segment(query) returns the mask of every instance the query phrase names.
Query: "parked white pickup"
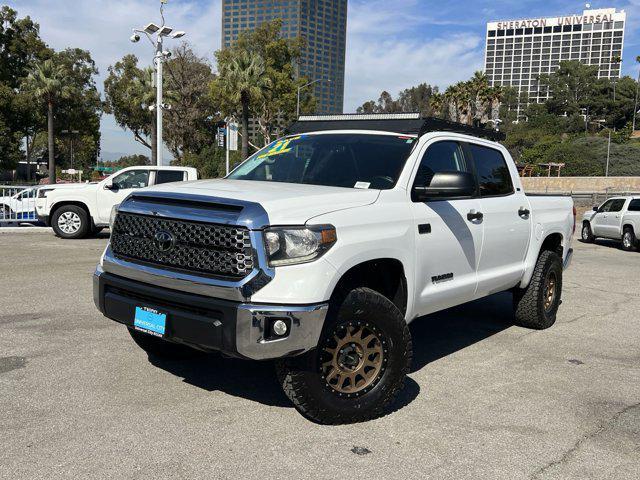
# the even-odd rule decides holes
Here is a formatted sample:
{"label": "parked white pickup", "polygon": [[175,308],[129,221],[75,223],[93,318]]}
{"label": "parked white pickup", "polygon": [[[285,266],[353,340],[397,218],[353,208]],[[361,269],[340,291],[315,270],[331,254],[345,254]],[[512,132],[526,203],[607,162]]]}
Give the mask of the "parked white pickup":
{"label": "parked white pickup", "polygon": [[328,424],[376,417],[397,394],[411,365],[412,341],[407,324],[424,315],[503,291],[513,291],[516,323],[534,329],[548,328],[554,323],[561,296],[563,268],[569,264],[575,217],[571,196],[525,196],[515,163],[504,146],[481,137],[497,138],[496,132],[405,115],[319,117],[294,124],[291,134],[257,152],[224,179],[164,185],[131,194],[117,209],[109,244],[94,275],[94,301],[104,315],[127,326],[137,344],[151,354],[164,357],[184,353],[185,346],[253,359],[278,359],[278,374],[287,395],[304,415]]}
{"label": "parked white pickup", "polygon": [[36,202],[36,210],[39,220],[52,227],[57,236],[70,239],[81,238],[92,232],[97,232],[108,225],[112,209],[134,191],[145,187],[167,183],[197,180],[197,170],[189,167],[173,167],[137,166],[123,169],[97,183],[66,184],[40,188]]}
{"label": "parked white pickup", "polygon": [[586,242],[593,242],[597,237],[622,240],[622,245],[625,250],[633,250],[637,248],[640,234],[640,196],[625,196],[611,198],[599,206],[595,206],[592,211],[584,212],[582,223],[582,240]]}

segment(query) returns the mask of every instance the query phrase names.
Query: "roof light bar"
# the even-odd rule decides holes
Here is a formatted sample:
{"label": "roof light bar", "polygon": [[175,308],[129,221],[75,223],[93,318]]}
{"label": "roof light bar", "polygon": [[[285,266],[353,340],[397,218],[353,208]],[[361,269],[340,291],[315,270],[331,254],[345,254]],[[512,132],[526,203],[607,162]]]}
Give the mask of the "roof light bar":
{"label": "roof light bar", "polygon": [[332,115],[317,115],[301,116],[297,119],[300,121],[338,121],[361,120],[417,120],[421,118],[421,113],[399,113],[397,114],[354,114]]}

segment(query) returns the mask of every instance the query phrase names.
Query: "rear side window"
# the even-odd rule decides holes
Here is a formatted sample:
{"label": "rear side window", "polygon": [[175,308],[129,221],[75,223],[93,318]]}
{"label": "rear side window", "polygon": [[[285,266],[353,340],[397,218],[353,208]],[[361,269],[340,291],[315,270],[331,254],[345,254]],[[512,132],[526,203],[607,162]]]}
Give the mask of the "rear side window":
{"label": "rear side window", "polygon": [[635,200],[631,200],[630,205],[629,203],[628,211],[640,211],[640,199],[633,199]]}
{"label": "rear side window", "polygon": [[474,144],[469,144],[469,148],[474,160],[477,172],[481,196],[494,196],[507,195],[513,193],[513,186],[509,169],[505,160],[501,152],[494,149]]}
{"label": "rear side window", "polygon": [[624,205],[625,201],[625,199],[613,199],[609,211],[612,212],[617,212],[621,211]]}
{"label": "rear side window", "polygon": [[156,172],[156,178],[155,185],[159,184],[175,182],[179,182],[184,180],[184,171],[164,170],[160,170]]}
{"label": "rear side window", "polygon": [[464,156],[462,147],[458,142],[450,141],[437,142],[429,146],[422,159],[416,175],[415,184],[420,185],[429,185],[435,173],[442,172],[470,172],[470,169]]}

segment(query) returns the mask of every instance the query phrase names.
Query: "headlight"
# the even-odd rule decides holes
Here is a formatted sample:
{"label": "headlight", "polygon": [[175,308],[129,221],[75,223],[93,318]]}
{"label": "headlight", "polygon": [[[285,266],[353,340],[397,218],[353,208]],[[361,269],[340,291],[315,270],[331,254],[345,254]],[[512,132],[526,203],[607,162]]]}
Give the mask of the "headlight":
{"label": "headlight", "polygon": [[109,222],[109,227],[112,232],[113,228],[118,210],[118,205],[114,205],[111,210]]}
{"label": "headlight", "polygon": [[288,227],[270,228],[265,231],[265,245],[270,266],[282,266],[309,262],[323,255],[337,240],[335,227],[327,225],[300,227]]}
{"label": "headlight", "polygon": [[45,198],[49,192],[50,192],[54,189],[48,189],[40,188],[42,189],[38,189],[38,192],[37,197],[40,198]]}

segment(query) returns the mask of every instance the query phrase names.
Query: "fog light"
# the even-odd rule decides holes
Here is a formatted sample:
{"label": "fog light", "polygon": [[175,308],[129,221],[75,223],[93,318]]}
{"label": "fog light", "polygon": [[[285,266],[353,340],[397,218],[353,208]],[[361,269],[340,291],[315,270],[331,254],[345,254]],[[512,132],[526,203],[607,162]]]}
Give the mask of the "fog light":
{"label": "fog light", "polygon": [[287,324],[282,320],[277,320],[273,323],[272,328],[274,333],[278,336],[284,336],[287,332]]}

